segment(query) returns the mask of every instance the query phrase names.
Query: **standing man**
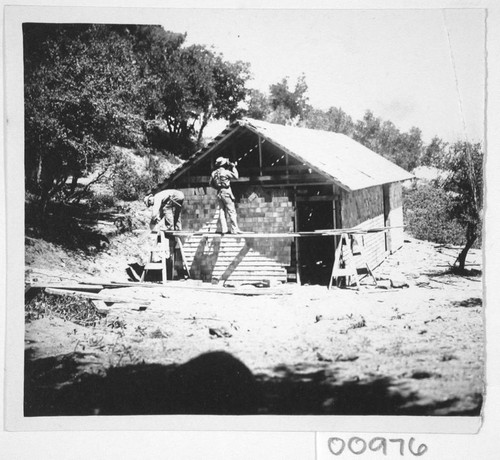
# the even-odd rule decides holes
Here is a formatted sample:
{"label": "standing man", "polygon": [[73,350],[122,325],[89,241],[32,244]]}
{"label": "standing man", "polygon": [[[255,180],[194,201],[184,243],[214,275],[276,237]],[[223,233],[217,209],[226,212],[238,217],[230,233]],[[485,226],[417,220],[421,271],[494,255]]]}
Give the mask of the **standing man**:
{"label": "standing man", "polygon": [[[223,234],[227,231],[232,234],[242,233],[238,228],[236,211],[235,206],[235,199],[230,184],[231,180],[239,178],[239,174],[234,163],[229,162],[228,158],[220,157],[215,160],[215,170],[212,172],[209,185],[217,190],[217,196],[220,213],[219,218]],[[221,219],[225,216],[225,222]]]}
{"label": "standing man", "polygon": [[160,230],[165,230],[167,231],[176,230],[180,231],[182,229],[181,218],[181,212],[184,199],[184,195],[181,191],[168,189],[159,192],[154,195],[150,194],[143,199],[147,207],[153,206],[150,224],[150,229],[153,230],[156,225],[161,221]]}

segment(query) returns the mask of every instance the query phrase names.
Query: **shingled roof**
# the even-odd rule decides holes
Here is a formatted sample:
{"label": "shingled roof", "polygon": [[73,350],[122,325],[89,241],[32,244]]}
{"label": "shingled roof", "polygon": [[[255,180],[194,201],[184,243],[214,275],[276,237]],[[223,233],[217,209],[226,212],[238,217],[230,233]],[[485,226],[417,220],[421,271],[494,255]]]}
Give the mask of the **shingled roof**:
{"label": "shingled roof", "polygon": [[343,134],[319,130],[280,125],[247,118],[233,122],[204,148],[196,153],[185,163],[172,173],[170,179],[181,173],[210,153],[216,147],[220,140],[225,138],[240,127],[245,127],[283,150],[298,160],[311,167],[346,190],[351,191],[362,189],[378,185],[412,179],[414,176],[402,168]]}

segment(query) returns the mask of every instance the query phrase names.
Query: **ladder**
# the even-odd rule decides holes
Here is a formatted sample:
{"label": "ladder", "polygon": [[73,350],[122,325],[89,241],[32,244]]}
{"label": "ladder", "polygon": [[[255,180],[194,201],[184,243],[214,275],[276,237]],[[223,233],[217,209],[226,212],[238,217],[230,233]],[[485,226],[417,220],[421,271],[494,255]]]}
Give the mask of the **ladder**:
{"label": "ladder", "polygon": [[350,285],[353,279],[357,289],[360,287],[358,273],[358,268],[356,262],[356,258],[360,258],[369,275],[373,278],[375,285],[377,284],[376,279],[367,262],[364,256],[362,244],[356,244],[356,251],[353,252],[351,245],[352,241],[358,243],[353,239],[353,235],[349,235],[348,233],[341,233],[339,241],[335,251],[335,255],[334,262],[328,287],[329,290],[332,286],[334,281],[337,286],[339,277],[345,277],[346,286]]}

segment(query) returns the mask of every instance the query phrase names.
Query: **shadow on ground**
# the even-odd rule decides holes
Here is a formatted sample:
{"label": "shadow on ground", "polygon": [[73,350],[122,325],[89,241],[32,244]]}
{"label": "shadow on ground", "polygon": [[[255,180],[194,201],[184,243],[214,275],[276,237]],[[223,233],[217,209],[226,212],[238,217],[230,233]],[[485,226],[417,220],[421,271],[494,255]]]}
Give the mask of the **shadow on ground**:
{"label": "shadow on ground", "polygon": [[377,377],[364,381],[337,381],[333,372],[322,369],[311,372],[304,372],[297,368],[279,366],[273,375],[253,375],[242,362],[226,352],[214,352],[203,354],[181,365],[140,364],[113,368],[106,370],[96,368],[96,373],[82,372],[82,364],[91,361],[93,356],[80,353],[37,359],[28,351],[26,355],[24,408],[25,416],[92,415],[212,414],[217,415],[247,415],[258,414],[293,415],[479,415],[482,402],[480,395],[473,395],[468,408],[457,410],[456,399],[423,403],[416,393],[386,377]]}
{"label": "shadow on ground", "polygon": [[471,298],[460,301],[454,301],[451,303],[454,307],[458,307],[469,308],[478,307],[482,306],[482,299],[477,297],[471,297]]}
{"label": "shadow on ground", "polygon": [[83,205],[72,205],[56,202],[50,203],[45,214],[41,210],[38,202],[26,201],[25,206],[25,233],[26,239],[25,244],[29,245],[32,238],[41,238],[47,242],[57,244],[68,250],[81,250],[95,252],[108,248],[110,243],[109,238],[96,228],[97,221],[109,223],[113,234],[123,233],[132,230],[133,225],[130,217],[120,217],[123,215],[109,210],[93,210]]}
{"label": "shadow on ground", "polygon": [[432,278],[447,277],[451,277],[456,276],[458,280],[460,277],[479,278],[482,276],[482,270],[476,269],[466,269],[460,270],[459,268],[451,266],[445,270],[437,271],[422,272],[421,274]]}

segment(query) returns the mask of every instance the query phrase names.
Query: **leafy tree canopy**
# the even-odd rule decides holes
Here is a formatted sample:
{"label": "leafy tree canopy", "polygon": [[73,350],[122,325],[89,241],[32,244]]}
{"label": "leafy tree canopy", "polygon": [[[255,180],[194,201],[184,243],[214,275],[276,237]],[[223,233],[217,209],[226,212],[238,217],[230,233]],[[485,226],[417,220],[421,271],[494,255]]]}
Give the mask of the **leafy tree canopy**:
{"label": "leafy tree canopy", "polygon": [[120,32],[100,25],[79,25],[75,26],[24,24],[25,80],[25,146],[27,181],[28,188],[39,193],[45,202],[61,189],[69,175],[79,175],[90,169],[95,162],[103,158],[112,144],[134,145],[138,126],[136,120],[137,113],[134,104],[139,93],[140,84],[130,43]]}
{"label": "leafy tree canopy", "polygon": [[420,164],[423,166],[430,166],[440,168],[442,168],[445,154],[448,144],[438,137],[434,136],[431,141],[430,144],[425,147],[422,153],[420,160]]}
{"label": "leafy tree canopy", "polygon": [[41,197],[44,204],[63,189],[68,177],[76,178],[92,169],[95,164],[110,159],[110,146],[149,147],[164,149],[179,155],[189,155],[201,141],[203,130],[211,118],[236,118],[240,112],[239,104],[246,96],[245,84],[249,76],[249,64],[226,62],[221,55],[199,45],[184,46],[185,35],[165,31],[161,26],[74,24],[28,24],[23,25],[25,73],[25,155],[27,188]]}
{"label": "leafy tree canopy", "polygon": [[271,85],[269,89],[270,93],[269,101],[273,110],[283,112],[288,111],[292,119],[297,117],[300,119],[304,117],[309,107],[306,94],[308,87],[303,74],[298,80],[293,91],[289,88],[288,77],[283,78],[281,82]]}
{"label": "leafy tree canopy", "polygon": [[[356,140],[367,147],[392,161],[405,169],[410,171],[420,164],[420,160],[426,150],[419,129],[414,127],[407,132],[402,132],[390,121],[385,121],[368,110],[360,121],[355,122],[342,108],[332,107],[325,111],[308,105],[307,90],[307,84],[303,75],[298,80],[293,92],[289,87],[288,77],[284,78],[279,82],[270,86],[269,95],[256,90],[249,91],[249,95],[247,115],[253,118],[286,125],[295,125],[309,128],[335,132],[344,134]],[[429,152],[435,147],[431,146]]]}

